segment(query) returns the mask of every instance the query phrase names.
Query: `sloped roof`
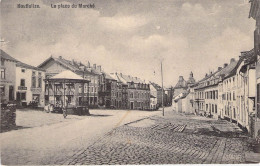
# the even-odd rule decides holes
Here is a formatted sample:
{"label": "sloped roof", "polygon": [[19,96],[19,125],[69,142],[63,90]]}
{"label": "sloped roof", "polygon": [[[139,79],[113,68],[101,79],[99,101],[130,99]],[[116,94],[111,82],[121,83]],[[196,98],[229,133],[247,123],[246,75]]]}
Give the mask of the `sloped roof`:
{"label": "sloped roof", "polygon": [[114,81],[118,80],[113,76],[111,75],[113,74],[109,74],[104,72],[105,78],[105,79],[112,80],[116,80]]}
{"label": "sloped roof", "polygon": [[16,62],[19,60],[17,60],[5,52],[1,49],[0,48],[1,52],[1,55],[0,53],[1,59],[3,59],[1,58],[8,60]]}
{"label": "sloped roof", "polygon": [[123,74],[119,74],[121,78],[125,80],[127,82],[141,83],[146,84],[145,81],[141,80],[140,78],[134,77],[133,77],[129,75],[128,76]]}
{"label": "sloped roof", "polygon": [[122,78],[121,75],[121,74],[116,73],[118,79],[123,85],[127,85],[127,81]]}
{"label": "sloped roof", "polygon": [[227,66],[221,70],[220,71],[218,75],[222,77],[223,78],[228,77],[231,73],[231,71],[235,68],[238,63],[238,61],[236,60],[232,62]]}
{"label": "sloped roof", "polygon": [[64,79],[73,80],[84,80],[82,77],[69,70],[66,70],[50,78],[51,79],[55,79],[64,80],[62,79],[66,80]]}
{"label": "sloped roof", "polygon": [[153,82],[150,82],[151,85],[157,90],[162,90],[161,86],[160,86],[157,84]]}
{"label": "sloped roof", "polygon": [[44,69],[32,66],[19,61],[18,61],[16,65],[16,66],[25,68],[30,69],[36,70],[45,71]]}
{"label": "sloped roof", "polygon": [[99,75],[103,73],[99,71],[98,70],[93,68],[94,67],[90,67],[80,62],[77,62],[73,60],[72,61],[68,60],[67,60],[62,57],[61,56],[57,58],[52,56],[50,57],[38,66],[39,67],[41,68],[42,67],[51,60],[53,60],[57,62],[68,69],[69,69],[75,72],[84,72],[82,71],[84,70],[80,68],[85,68],[88,70],[84,71],[85,73],[86,72],[90,74],[94,74]]}

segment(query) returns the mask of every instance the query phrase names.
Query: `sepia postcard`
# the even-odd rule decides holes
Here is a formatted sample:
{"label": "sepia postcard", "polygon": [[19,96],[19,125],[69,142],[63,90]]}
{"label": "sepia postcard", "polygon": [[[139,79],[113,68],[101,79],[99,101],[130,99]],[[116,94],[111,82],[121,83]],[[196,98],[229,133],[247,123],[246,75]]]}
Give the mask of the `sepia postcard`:
{"label": "sepia postcard", "polygon": [[1,165],[143,165],[224,164],[260,164],[260,0],[55,0],[0,0],[1,11],[0,22],[1,77],[0,81],[1,103],[0,157]]}

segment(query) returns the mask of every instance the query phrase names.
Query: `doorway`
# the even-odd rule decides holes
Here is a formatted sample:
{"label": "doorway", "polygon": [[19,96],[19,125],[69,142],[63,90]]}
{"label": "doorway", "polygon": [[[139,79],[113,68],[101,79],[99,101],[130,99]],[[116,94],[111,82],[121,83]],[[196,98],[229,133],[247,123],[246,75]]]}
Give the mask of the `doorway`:
{"label": "doorway", "polygon": [[130,109],[134,109],[134,102],[130,102]]}

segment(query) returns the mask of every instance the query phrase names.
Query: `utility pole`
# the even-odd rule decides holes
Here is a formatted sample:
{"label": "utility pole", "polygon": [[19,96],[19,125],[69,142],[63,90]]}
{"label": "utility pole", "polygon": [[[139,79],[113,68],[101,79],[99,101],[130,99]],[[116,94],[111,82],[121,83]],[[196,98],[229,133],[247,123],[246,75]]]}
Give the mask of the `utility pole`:
{"label": "utility pole", "polygon": [[161,63],[161,72],[162,86],[162,114],[164,117],[164,95],[163,82],[163,73],[162,60]]}

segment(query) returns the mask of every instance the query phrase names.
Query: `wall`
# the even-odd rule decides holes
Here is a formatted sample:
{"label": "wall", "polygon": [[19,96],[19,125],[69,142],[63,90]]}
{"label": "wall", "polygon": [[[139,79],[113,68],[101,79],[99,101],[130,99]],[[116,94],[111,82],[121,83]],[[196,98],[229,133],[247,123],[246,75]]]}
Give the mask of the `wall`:
{"label": "wall", "polygon": [[[44,80],[45,76],[45,72],[43,71],[39,71],[31,69],[18,66],[16,68],[16,77],[15,94],[15,98],[17,101],[17,92],[22,92],[26,93],[26,100],[21,101],[27,103],[27,106],[32,100],[33,102],[33,95],[39,95],[39,106],[42,107],[45,105],[45,92],[44,94],[45,88],[45,84],[43,80]],[[32,86],[32,76],[33,70],[35,73],[36,82],[36,86],[34,89]],[[25,90],[21,90],[17,88],[20,87],[21,78],[25,80]],[[38,87],[38,78],[40,72],[41,74],[42,79],[41,82],[41,88]],[[26,72],[22,72],[22,68],[24,71]]]}
{"label": "wall", "polygon": [[[13,90],[15,91],[14,89],[16,78],[15,80],[16,76],[16,63],[12,61],[6,60],[4,60],[4,66],[0,65],[2,66],[0,67],[5,69],[5,79],[0,79],[0,85],[5,87],[5,91],[4,96],[1,96],[1,101],[9,101],[9,87],[12,86],[13,86]],[[13,92],[13,96],[14,98],[14,93],[16,92]]]}

